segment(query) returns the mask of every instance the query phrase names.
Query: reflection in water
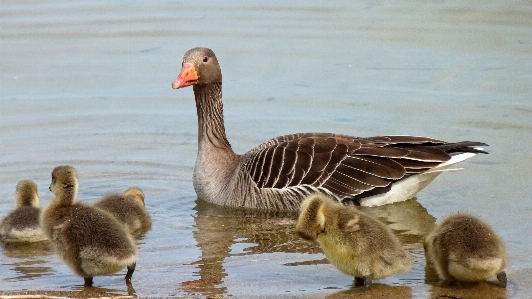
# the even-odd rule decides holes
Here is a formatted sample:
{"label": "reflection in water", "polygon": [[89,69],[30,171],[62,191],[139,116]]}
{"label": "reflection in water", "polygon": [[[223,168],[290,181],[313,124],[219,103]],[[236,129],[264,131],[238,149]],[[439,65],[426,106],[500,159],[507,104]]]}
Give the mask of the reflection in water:
{"label": "reflection in water", "polygon": [[[209,295],[220,295],[226,293],[227,289],[223,285],[224,279],[227,275],[224,265],[225,259],[232,256],[255,255],[278,252],[289,253],[316,254],[322,252],[318,244],[304,240],[298,236],[294,229],[297,217],[297,213],[283,212],[267,212],[221,207],[197,199],[196,203],[195,230],[193,234],[198,246],[201,250],[201,259],[194,263],[199,268],[197,280],[182,283],[181,288],[188,292]],[[422,247],[420,242],[424,236],[435,224],[435,218],[429,214],[416,200],[412,199],[404,202],[382,207],[364,209],[364,211],[377,217],[389,225],[397,234],[408,250],[414,251],[417,256]],[[325,259],[321,259],[284,264],[288,266],[314,265],[328,263]],[[375,293],[384,288],[389,291],[387,286],[383,285],[376,288]],[[411,290],[406,287],[400,291],[410,294]]]}
{"label": "reflection in water", "polygon": [[508,298],[508,291],[504,288],[497,285],[492,282],[480,282],[482,283],[470,284],[460,284],[446,287],[442,286],[432,286],[429,298],[440,299],[463,298],[493,299],[499,299]]}
{"label": "reflection in water", "polygon": [[[137,298],[136,292],[131,282],[126,282],[128,296],[115,296],[123,292],[120,290],[106,288],[90,286],[81,286],[71,288],[75,291],[68,293],[72,296],[81,297],[86,296],[95,297],[99,297],[112,295],[113,298]],[[75,290],[79,287],[79,291]]]}
{"label": "reflection in water", "polygon": [[[222,294],[227,291],[225,287],[220,286],[227,275],[223,267],[223,260],[230,256],[258,254],[276,252],[291,252],[314,253],[321,252],[317,246],[301,239],[295,234],[293,228],[295,224],[296,214],[291,213],[264,212],[251,210],[237,209],[222,207],[198,200],[195,208],[196,212],[194,237],[201,250],[201,260],[195,262],[199,269],[199,280],[183,282],[182,287],[185,291],[198,292],[209,295]],[[232,250],[239,245],[248,246],[237,250]]]}
{"label": "reflection in water", "polygon": [[[388,224],[391,229],[398,233],[403,242],[408,243],[415,243],[422,242],[424,238],[431,230],[435,225],[436,218],[429,214],[427,210],[414,198],[409,200],[390,205],[375,207],[360,207],[361,210],[378,218],[382,221]],[[407,236],[411,236],[411,238],[405,237]]]}
{"label": "reflection in water", "polygon": [[[24,298],[48,298],[52,299],[57,298],[57,299],[68,298],[89,298],[112,299],[121,299],[138,298],[132,286],[128,285],[128,295],[121,295],[120,291],[112,289],[89,286],[85,286],[73,287],[73,291],[28,291],[24,292]],[[8,293],[2,294],[2,298],[20,298],[23,297],[19,295],[18,296],[19,292],[11,292],[15,295],[11,296],[5,296],[11,293],[7,292]],[[43,295],[44,292],[47,295]],[[31,297],[33,295],[36,297]]]}
{"label": "reflection in water", "polygon": [[28,258],[41,256],[45,256],[54,254],[54,252],[51,243],[44,241],[46,242],[26,243],[0,243],[4,249],[4,256],[12,258]]}
{"label": "reflection in water", "polygon": [[55,254],[54,253],[50,243],[46,242],[38,242],[36,243],[2,243],[5,257],[10,259],[6,262],[7,259],[3,259],[3,264],[12,267],[11,269],[17,274],[15,276],[6,278],[7,281],[13,280],[16,281],[31,279],[52,274],[52,267],[46,266],[47,262],[43,257]]}
{"label": "reflection in water", "polygon": [[378,284],[373,284],[371,288],[367,291],[363,288],[354,286],[347,290],[338,292],[327,296],[326,298],[334,299],[339,298],[384,298],[398,298],[405,299],[412,298],[412,291],[410,287],[406,286],[392,286],[376,283]]}

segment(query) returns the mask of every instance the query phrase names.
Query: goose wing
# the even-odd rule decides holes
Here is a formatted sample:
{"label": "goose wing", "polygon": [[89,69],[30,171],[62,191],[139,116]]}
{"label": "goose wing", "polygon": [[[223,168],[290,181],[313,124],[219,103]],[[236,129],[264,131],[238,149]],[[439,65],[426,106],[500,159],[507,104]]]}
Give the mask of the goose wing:
{"label": "goose wing", "polygon": [[414,174],[426,171],[450,159],[452,150],[458,151],[457,147],[468,148],[469,144],[463,144],[456,146],[446,142],[430,138],[411,136],[382,136],[367,138],[360,138],[344,135],[325,133],[304,133],[281,136],[274,138],[253,149],[244,155],[243,164],[244,168],[259,188],[287,188],[300,185],[308,185],[327,189],[340,198],[353,198],[357,195],[387,188],[393,182]]}

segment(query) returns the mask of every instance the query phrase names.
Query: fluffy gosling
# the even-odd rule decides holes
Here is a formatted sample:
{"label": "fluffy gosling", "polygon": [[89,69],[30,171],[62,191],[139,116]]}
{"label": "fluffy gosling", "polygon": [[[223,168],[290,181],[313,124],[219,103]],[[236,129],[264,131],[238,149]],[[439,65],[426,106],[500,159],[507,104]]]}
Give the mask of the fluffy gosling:
{"label": "fluffy gosling", "polygon": [[144,198],[144,194],[140,188],[130,188],[122,194],[110,194],[97,201],[94,205],[96,207],[104,210],[110,213],[119,221],[125,225],[134,236],[139,237],[150,229],[152,222],[149,214],[145,207]]}
{"label": "fluffy gosling", "polygon": [[55,246],[55,251],[59,256],[71,269],[74,273],[84,278],[86,287],[92,285],[94,276],[112,274],[126,267],[128,269],[125,279],[129,283],[135,269],[137,257],[137,249],[133,238],[123,225],[108,212],[76,202],[79,186],[75,169],[69,166],[58,166],[53,171],[50,189],[56,197],[43,209],[40,220],[41,226],[46,236]]}
{"label": "fluffy gosling", "polygon": [[424,244],[425,252],[427,261],[433,264],[440,279],[451,281],[474,282],[483,281],[491,277],[496,276],[502,286],[506,287],[507,279],[505,271],[507,264],[506,251],[503,243],[490,226],[474,216],[467,214],[458,213],[447,217],[443,222],[433,229],[431,233],[426,237]]}
{"label": "fluffy gosling", "polygon": [[314,194],[305,199],[301,204],[300,213],[296,227],[298,234],[303,238],[309,240],[317,240],[329,261],[341,271],[355,277],[355,286],[363,283],[366,289],[370,287],[373,279],[380,279],[391,275],[409,270],[412,264],[412,258],[401,246],[400,242],[390,229],[376,219],[351,206],[345,206],[323,194]]}
{"label": "fluffy gosling", "polygon": [[47,240],[39,225],[39,219],[40,209],[38,208],[39,202],[39,197],[37,191],[37,185],[31,181],[21,181],[17,184],[16,191],[16,196],[15,201],[17,208],[8,214],[0,223],[0,239],[6,243],[31,242],[39,242]]}

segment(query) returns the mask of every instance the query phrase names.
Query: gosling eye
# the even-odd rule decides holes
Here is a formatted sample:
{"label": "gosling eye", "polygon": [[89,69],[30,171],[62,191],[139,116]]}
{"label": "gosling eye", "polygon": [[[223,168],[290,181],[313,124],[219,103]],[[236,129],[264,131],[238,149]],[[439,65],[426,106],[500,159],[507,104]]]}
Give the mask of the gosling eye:
{"label": "gosling eye", "polygon": [[207,62],[208,61],[208,57],[206,56],[204,56],[202,60],[203,62]]}

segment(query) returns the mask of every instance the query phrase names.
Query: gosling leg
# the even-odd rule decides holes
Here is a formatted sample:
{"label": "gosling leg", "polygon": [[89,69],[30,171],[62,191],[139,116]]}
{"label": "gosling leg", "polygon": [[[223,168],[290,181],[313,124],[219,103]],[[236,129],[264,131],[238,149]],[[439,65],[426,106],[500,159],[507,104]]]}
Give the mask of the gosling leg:
{"label": "gosling leg", "polygon": [[354,280],[354,284],[355,288],[356,286],[360,286],[364,285],[364,279],[359,277],[355,277]]}
{"label": "gosling leg", "polygon": [[504,270],[503,272],[501,272],[497,274],[497,278],[501,284],[502,287],[506,288],[507,284],[507,276]]}
{"label": "gosling leg", "polygon": [[93,277],[84,277],[84,286],[92,286],[93,284]]}
{"label": "gosling leg", "polygon": [[357,286],[364,286],[365,288],[365,290],[367,290],[371,287],[372,283],[372,279],[371,275],[369,275],[361,278],[359,277],[355,277],[354,280],[354,285]]}
{"label": "gosling leg", "polygon": [[371,275],[368,275],[363,277],[364,281],[364,286],[365,290],[368,290],[372,285],[372,279]]}
{"label": "gosling leg", "polygon": [[126,282],[131,282],[131,279],[136,266],[136,262],[135,262],[132,264],[127,266],[128,271],[125,277]]}

